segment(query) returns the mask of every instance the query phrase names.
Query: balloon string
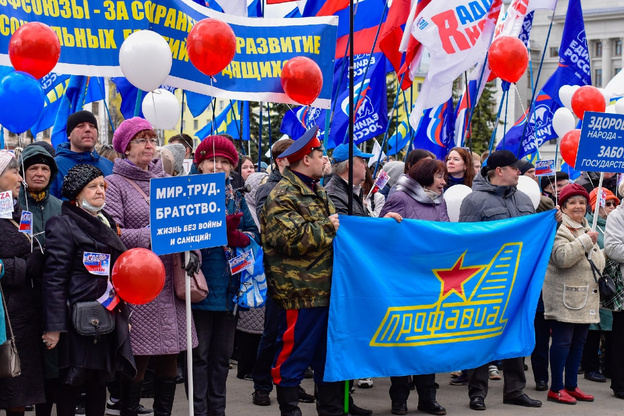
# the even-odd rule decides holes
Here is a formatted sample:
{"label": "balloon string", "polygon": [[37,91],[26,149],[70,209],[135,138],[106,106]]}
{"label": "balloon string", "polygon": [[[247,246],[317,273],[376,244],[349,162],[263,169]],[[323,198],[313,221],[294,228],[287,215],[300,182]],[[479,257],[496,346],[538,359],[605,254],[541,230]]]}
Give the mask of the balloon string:
{"label": "balloon string", "polygon": [[[160,125],[159,120],[158,111],[155,100],[155,94],[161,94],[161,91],[158,89],[155,90],[151,92],[152,107],[154,110],[154,121],[156,126]],[[157,150],[159,150],[158,153],[158,158],[159,158],[161,162],[161,166],[164,168],[163,152],[162,149],[158,149],[159,146],[156,146]],[[164,145],[164,138],[163,136],[163,147]],[[157,141],[158,139],[158,132],[157,134]]]}
{"label": "balloon string", "polygon": [[[22,133],[18,135],[18,146],[21,150],[19,160],[21,163],[22,178],[22,182],[24,189],[25,192],[27,192],[28,186],[25,177],[25,173],[26,173],[24,165],[24,159],[21,154],[23,151],[22,143],[23,135],[25,133]],[[29,207],[27,195],[25,195],[26,207],[26,211],[29,211]],[[31,253],[32,251],[32,243],[31,245]]]}
{"label": "balloon string", "polygon": [[[529,121],[526,117],[530,115],[525,112],[527,111],[523,105],[523,100],[519,93],[519,91],[516,83],[513,83],[513,88],[516,93],[517,96],[522,110],[522,114],[526,114],[525,118],[525,122],[525,123],[529,123]],[[537,142],[537,138],[535,134],[533,134],[533,139],[535,143],[535,146],[537,154],[538,160],[541,160],[541,155],[539,149],[538,143]],[[534,112],[531,112],[530,116],[532,120],[534,116]]]}

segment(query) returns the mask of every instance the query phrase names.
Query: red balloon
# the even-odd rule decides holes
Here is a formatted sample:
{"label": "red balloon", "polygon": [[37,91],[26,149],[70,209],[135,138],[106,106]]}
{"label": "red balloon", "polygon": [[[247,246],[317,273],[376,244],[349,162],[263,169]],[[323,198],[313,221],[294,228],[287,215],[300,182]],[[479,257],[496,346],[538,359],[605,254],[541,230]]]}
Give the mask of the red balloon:
{"label": "red balloon", "polygon": [[165,284],[165,269],[164,265],[158,256],[150,250],[143,248],[133,248],[121,254],[115,263],[112,272],[112,283],[115,290],[120,297],[125,301],[132,304],[139,305],[148,303],[155,299],[160,293]]}
{"label": "red balloon", "polygon": [[495,74],[503,80],[512,83],[517,82],[525,72],[527,68],[529,60],[527,48],[519,38],[511,36],[500,36],[493,41],[488,52],[488,62],[490,67]]}
{"label": "red balloon", "polygon": [[309,105],[316,100],[321,91],[323,83],[323,79],[321,70],[317,63],[307,57],[296,57],[287,61],[282,70],[281,77],[281,84],[284,91],[292,100],[304,105]]}
{"label": "red balloon", "polygon": [[574,168],[576,161],[580,138],[581,129],[574,129],[565,134],[561,140],[560,147],[561,156],[567,164]]}
{"label": "red balloon", "polygon": [[578,88],[574,93],[571,100],[573,112],[582,120],[586,111],[599,112],[605,112],[606,106],[605,98],[598,88],[587,85]]}
{"label": "red balloon", "polygon": [[187,50],[189,58],[195,67],[204,74],[211,76],[216,75],[229,65],[236,53],[236,38],[234,33],[230,26],[225,22],[210,18],[206,18],[196,23],[190,32],[187,39]]}
{"label": "red balloon", "polygon": [[46,75],[52,70],[59,60],[61,47],[59,40],[56,34],[50,27],[45,24],[37,22],[24,23],[12,36],[9,43],[9,55],[11,63],[16,70],[26,72],[39,79]]}

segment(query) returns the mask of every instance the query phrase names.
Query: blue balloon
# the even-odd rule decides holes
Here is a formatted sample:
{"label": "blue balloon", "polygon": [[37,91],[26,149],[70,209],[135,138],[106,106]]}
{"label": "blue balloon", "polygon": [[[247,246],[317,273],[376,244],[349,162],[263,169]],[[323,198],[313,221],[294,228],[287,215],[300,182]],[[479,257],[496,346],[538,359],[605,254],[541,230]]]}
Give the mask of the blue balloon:
{"label": "blue balloon", "polygon": [[20,134],[30,129],[39,119],[42,115],[45,103],[45,97],[39,81],[29,74],[20,71],[16,71],[4,76],[0,81],[0,124],[13,133]]}

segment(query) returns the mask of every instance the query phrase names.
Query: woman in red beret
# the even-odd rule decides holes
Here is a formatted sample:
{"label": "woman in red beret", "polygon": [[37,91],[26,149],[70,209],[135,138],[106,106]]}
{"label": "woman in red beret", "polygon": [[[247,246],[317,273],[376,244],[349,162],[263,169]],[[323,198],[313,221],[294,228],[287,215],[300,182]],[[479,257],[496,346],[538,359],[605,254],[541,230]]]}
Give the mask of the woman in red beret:
{"label": "woman in red beret", "polygon": [[237,255],[236,248],[249,246],[252,238],[259,243],[259,232],[244,198],[230,183],[229,178],[231,171],[236,168],[239,160],[238,154],[231,140],[222,136],[209,136],[202,140],[195,152],[194,162],[201,174],[225,173],[226,185],[223,207],[226,211],[227,246],[201,249],[202,261],[201,269],[206,279],[209,289],[208,296],[202,301],[192,305],[194,319],[196,326],[199,344],[193,351],[194,406],[196,415],[225,415],[226,397],[226,383],[229,370],[229,360],[232,355],[237,321],[236,308],[233,299],[240,288],[240,273],[232,274],[227,261]]}
{"label": "woman in red beret", "polygon": [[563,219],[557,231],[543,286],[544,318],[551,321],[552,341],[550,350],[551,384],[547,400],[567,404],[574,404],[578,401],[593,401],[594,397],[581,391],[577,384],[577,374],[589,326],[600,321],[599,312],[600,301],[598,289],[590,261],[601,271],[605,264],[604,256],[597,243],[598,233],[592,230],[585,217],[589,200],[588,192],[580,185],[574,183],[565,186],[560,192],[559,198]]}

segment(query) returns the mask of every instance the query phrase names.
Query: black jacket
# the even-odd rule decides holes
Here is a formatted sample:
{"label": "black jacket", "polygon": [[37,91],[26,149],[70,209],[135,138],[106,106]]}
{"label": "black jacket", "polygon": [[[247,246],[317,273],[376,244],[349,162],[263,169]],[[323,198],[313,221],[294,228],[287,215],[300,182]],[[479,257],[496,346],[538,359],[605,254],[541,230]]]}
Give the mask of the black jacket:
{"label": "black jacket", "polygon": [[102,221],[83,210],[65,201],[62,206],[62,214],[49,220],[46,226],[47,256],[43,279],[44,301],[44,330],[49,331],[61,331],[61,337],[58,345],[59,351],[59,368],[70,368],[69,378],[81,377],[81,369],[87,368],[101,370],[101,380],[113,378],[115,372],[122,371],[132,378],[136,371],[130,343],[128,324],[128,310],[122,300],[114,309],[116,328],[112,333],[101,336],[96,344],[93,338],[79,335],[73,328],[70,309],[76,302],[95,300],[105,293],[107,286],[107,277],[89,273],[83,263],[84,252],[105,253],[111,255],[110,268],[111,272],[116,259],[127,249],[117,235],[115,222],[108,214],[104,213],[111,226],[109,227]]}
{"label": "black jacket", "polygon": [[[336,213],[343,215],[348,215],[348,183],[338,175],[333,175],[325,187],[327,194],[334,204],[336,208]],[[364,207],[360,196],[353,192],[352,215],[357,216],[370,216]]]}
{"label": "black jacket", "polygon": [[[22,373],[19,377],[7,379],[0,379],[0,409],[40,403],[44,402],[43,370],[42,356],[43,346],[41,335],[41,310],[40,281],[34,280],[26,274],[26,260],[30,254],[30,242],[9,219],[0,219],[0,258],[4,264],[5,274],[0,281],[4,294],[9,315],[16,341],[18,353],[21,361],[21,369]],[[22,209],[17,203],[13,215],[13,220],[19,223]]]}

